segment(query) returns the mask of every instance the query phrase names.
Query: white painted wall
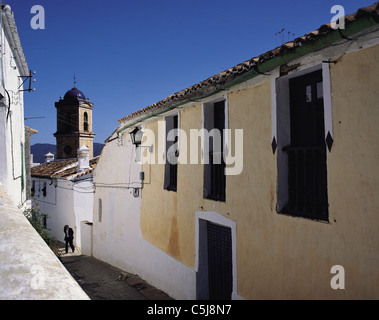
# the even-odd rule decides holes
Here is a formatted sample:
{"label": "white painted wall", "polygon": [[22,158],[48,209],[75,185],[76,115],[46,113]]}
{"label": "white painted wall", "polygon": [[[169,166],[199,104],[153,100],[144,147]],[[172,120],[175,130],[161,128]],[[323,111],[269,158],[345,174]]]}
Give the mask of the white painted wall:
{"label": "white painted wall", "polygon": [[[0,34],[1,53],[0,68],[0,93],[3,98],[0,101],[0,183],[18,207],[22,207],[25,203],[26,199],[25,176],[25,151],[21,151],[24,147],[25,142],[24,119],[24,109],[23,92],[18,90],[23,80],[19,76],[28,71],[26,63],[22,64],[18,63],[20,54],[19,50],[14,52],[11,51],[10,40],[14,44],[17,31],[10,31],[7,16],[4,11],[1,16],[2,20]],[[22,179],[24,179],[24,188],[22,188]],[[10,105],[10,113],[7,112]],[[9,22],[14,24],[14,20]]]}
{"label": "white painted wall", "polygon": [[93,255],[92,244],[93,230],[92,223],[84,222],[86,221],[81,221],[80,225],[81,237],[81,253],[84,255],[91,256]]}
{"label": "white painted wall", "polygon": [[[48,215],[47,224],[47,228],[50,234],[60,241],[64,242],[64,234],[63,229],[66,224],[70,226],[74,232],[74,245],[81,249],[81,222],[84,221],[92,222],[93,194],[92,173],[78,180],[56,179],[46,179],[31,177],[35,182],[35,193],[34,198],[38,204],[41,213]],[[44,183],[46,183],[46,196],[43,195],[43,191]]]}
{"label": "white painted wall", "polygon": [[[1,23],[0,28],[0,148],[0,272],[0,300],[7,300],[40,300],[49,299],[53,300],[82,299],[88,300],[89,298],[34,229],[21,211],[27,207],[26,196],[26,183],[22,189],[21,179],[26,177],[25,172],[25,153],[22,149],[25,143],[24,114],[24,105],[22,87],[22,80],[19,76],[27,75],[29,70],[23,53],[12,12],[9,6],[5,6],[4,10],[0,10]],[[9,105],[11,113],[7,114]]]}
{"label": "white painted wall", "polygon": [[[73,212],[75,220],[75,230],[74,240],[77,247],[82,248],[82,241],[84,237],[88,242],[88,234],[81,234],[82,228],[81,223],[85,221],[92,223],[93,219],[93,203],[94,193],[93,178],[92,174],[88,174],[77,179],[73,183],[73,196],[74,212]],[[89,245],[87,242],[86,247]]]}
{"label": "white painted wall", "polygon": [[[58,240],[64,242],[64,233],[63,231],[64,225],[68,224],[73,228],[74,232],[76,231],[74,227],[75,223],[75,219],[73,210],[74,206],[73,187],[71,181],[60,179],[56,180],[46,179],[37,179],[32,176],[32,181],[35,180],[35,193],[34,198],[38,204],[40,212],[48,216],[47,223],[47,227],[49,230],[49,234]],[[46,182],[46,196],[44,196],[42,190]]]}
{"label": "white painted wall", "polygon": [[[183,264],[152,244],[143,239],[140,225],[141,193],[136,199],[131,188],[140,186],[139,173],[141,169],[141,164],[135,162],[135,147],[131,144],[129,134],[124,131],[121,145],[117,139],[105,144],[94,174],[95,189],[93,227],[93,256],[119,268],[138,275],[150,283],[176,299],[196,299],[196,275],[195,270]],[[99,198],[102,204],[101,222],[99,218]]]}

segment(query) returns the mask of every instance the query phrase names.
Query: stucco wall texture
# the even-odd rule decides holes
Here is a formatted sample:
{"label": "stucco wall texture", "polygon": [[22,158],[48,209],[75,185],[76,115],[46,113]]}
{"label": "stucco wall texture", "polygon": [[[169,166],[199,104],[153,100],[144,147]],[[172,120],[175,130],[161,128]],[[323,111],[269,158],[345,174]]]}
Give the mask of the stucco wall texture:
{"label": "stucco wall texture", "polygon": [[[270,80],[245,89],[231,91],[227,94],[229,122],[229,129],[244,129],[243,174],[226,177],[226,202],[217,202],[203,199],[203,164],[178,164],[178,192],[163,190],[164,164],[144,165],[143,171],[151,173],[151,184],[145,184],[141,201],[141,231],[145,239],[176,259],[192,268],[195,268],[195,211],[215,211],[237,223],[237,260],[238,294],[246,299],[366,299],[379,297],[378,255],[379,239],[379,221],[376,216],[379,210],[379,201],[376,195],[379,184],[379,172],[376,167],[379,156],[379,120],[378,97],[379,80],[376,63],[379,53],[379,45],[343,55],[337,64],[330,66],[334,142],[332,150],[327,155],[329,223],[281,215],[276,212],[277,160],[271,149],[271,103]],[[200,105],[180,110],[180,127],[189,135],[189,129],[201,129],[202,109]],[[344,266],[346,286],[344,290],[332,290],[330,283],[332,278],[331,269],[334,264]],[[146,123],[146,127],[158,134],[157,120]]]}

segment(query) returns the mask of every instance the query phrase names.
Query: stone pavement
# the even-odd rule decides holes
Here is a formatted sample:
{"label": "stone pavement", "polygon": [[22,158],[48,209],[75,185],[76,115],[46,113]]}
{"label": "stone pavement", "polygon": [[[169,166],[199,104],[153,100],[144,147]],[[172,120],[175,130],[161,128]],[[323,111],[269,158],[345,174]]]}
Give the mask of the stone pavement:
{"label": "stone pavement", "polygon": [[92,300],[174,300],[163,292],[152,286],[136,275],[127,272],[95,258],[83,255],[79,252],[72,253],[70,248],[68,254],[64,254],[64,247],[60,251],[60,259],[62,263],[73,277]]}

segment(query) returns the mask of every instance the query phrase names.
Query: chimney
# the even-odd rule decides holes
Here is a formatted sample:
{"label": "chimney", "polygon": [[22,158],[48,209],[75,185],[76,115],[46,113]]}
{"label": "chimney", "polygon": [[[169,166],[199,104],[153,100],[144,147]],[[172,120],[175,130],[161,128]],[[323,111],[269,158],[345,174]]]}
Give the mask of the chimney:
{"label": "chimney", "polygon": [[55,156],[54,155],[54,154],[50,152],[46,154],[45,155],[45,162],[49,162],[54,161]]}
{"label": "chimney", "polygon": [[88,169],[90,168],[89,163],[89,152],[90,154],[89,148],[84,145],[81,146],[81,147],[77,149],[77,153],[78,163],[77,172],[83,172]]}

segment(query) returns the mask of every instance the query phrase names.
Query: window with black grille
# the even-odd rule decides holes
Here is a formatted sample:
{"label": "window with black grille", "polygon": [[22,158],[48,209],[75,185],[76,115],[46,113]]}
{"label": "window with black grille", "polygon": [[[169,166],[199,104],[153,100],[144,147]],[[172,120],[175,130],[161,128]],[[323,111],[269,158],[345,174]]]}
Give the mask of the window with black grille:
{"label": "window with black grille", "polygon": [[47,193],[47,184],[45,181],[43,184],[42,193],[43,191],[43,196],[46,197]]}
{"label": "window with black grille", "polygon": [[288,173],[288,192],[286,201],[286,205],[282,208],[281,212],[286,214],[320,220],[328,220],[327,179],[327,169],[325,135],[322,72],[321,70],[297,77],[289,80],[290,116],[290,144],[281,148],[286,155],[286,169]]}
{"label": "window with black grille", "polygon": [[209,300],[230,300],[232,292],[232,249],[231,228],[222,226],[209,222],[207,223],[208,257],[208,274],[209,296]]}
{"label": "window with black grille", "polygon": [[174,115],[165,118],[166,124],[166,148],[165,152],[166,156],[165,168],[164,187],[165,190],[173,191],[177,191],[177,173],[178,167],[177,169],[178,155],[179,152],[178,147],[178,115]]}
{"label": "window with black grille", "polygon": [[203,197],[209,199],[221,201],[225,201],[226,195],[225,190],[226,184],[224,154],[224,140],[225,118],[225,101],[216,102],[204,105],[204,129],[208,133],[204,135],[204,139],[210,139],[204,142],[204,182]]}

